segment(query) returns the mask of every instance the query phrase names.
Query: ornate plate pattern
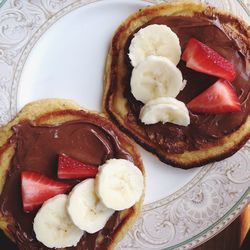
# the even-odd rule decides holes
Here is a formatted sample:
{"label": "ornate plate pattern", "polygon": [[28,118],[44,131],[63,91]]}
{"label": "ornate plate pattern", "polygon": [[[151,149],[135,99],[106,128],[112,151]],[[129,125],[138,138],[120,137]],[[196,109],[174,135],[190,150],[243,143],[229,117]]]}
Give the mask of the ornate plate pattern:
{"label": "ornate plate pattern", "polygon": [[[233,156],[222,162],[211,164],[203,168],[193,180],[173,194],[166,198],[145,206],[141,215],[133,228],[116,248],[121,250],[128,249],[190,249],[202,243],[219,232],[235,219],[250,200],[250,142],[248,142],[243,149]],[[0,43],[0,125],[7,123],[16,113],[16,100],[18,84],[23,65],[31,49],[42,34],[61,17],[75,9],[98,0],[83,0],[79,1],[73,0],[10,0],[6,2],[0,0]],[[222,1],[210,0],[203,1],[232,12],[234,14],[250,22],[250,16],[249,12],[250,4],[249,0],[241,1],[226,0]],[[154,4],[164,1],[152,0],[144,1]]]}

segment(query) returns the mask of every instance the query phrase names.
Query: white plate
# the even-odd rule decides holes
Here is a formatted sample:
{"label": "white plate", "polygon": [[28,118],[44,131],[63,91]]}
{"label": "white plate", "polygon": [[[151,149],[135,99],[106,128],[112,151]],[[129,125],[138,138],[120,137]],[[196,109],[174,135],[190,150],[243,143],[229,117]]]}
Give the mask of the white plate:
{"label": "white plate", "polygon": [[[90,109],[101,111],[102,81],[104,68],[107,51],[113,34],[118,25],[130,14],[142,7],[160,1],[120,0],[86,1],[59,0],[13,1],[6,2],[0,11],[0,24],[1,28],[0,40],[0,121],[3,125],[27,103],[34,100],[51,97],[58,97],[75,99],[83,106]],[[231,222],[239,213],[250,199],[250,144],[247,144],[242,150],[229,159],[200,168],[186,171],[167,166],[151,155],[140,148],[147,173],[147,186],[145,204],[141,217],[131,231],[119,244],[117,249],[153,249],[194,247],[214,235]],[[249,20],[249,17],[238,1],[224,1],[216,4],[224,9],[233,10],[235,14]]]}

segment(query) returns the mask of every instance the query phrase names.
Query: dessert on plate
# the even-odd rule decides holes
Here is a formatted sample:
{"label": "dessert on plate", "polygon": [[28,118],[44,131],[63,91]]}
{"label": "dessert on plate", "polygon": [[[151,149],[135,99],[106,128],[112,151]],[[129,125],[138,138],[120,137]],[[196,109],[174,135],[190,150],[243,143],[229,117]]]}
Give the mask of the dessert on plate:
{"label": "dessert on plate", "polygon": [[115,126],[102,114],[84,110],[73,101],[60,99],[46,99],[31,103],[25,106],[10,123],[0,129],[0,229],[16,244],[19,249],[48,249],[52,248],[67,249],[112,249],[133,224],[140,211],[144,195],[144,169],[141,159],[133,142]]}
{"label": "dessert on plate", "polygon": [[153,153],[162,161],[175,167],[186,169],[199,166],[215,161],[221,160],[233,154],[243,146],[250,137],[250,32],[247,24],[230,14],[207,5],[188,1],[180,1],[172,3],[164,3],[147,7],[133,14],[124,21],[116,31],[107,57],[103,99],[103,109],[122,131],[126,132],[147,150]]}

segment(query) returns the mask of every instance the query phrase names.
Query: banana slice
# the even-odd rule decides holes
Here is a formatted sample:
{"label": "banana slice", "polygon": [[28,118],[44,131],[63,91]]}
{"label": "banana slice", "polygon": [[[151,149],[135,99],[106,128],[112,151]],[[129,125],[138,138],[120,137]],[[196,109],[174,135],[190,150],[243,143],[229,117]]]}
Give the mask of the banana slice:
{"label": "banana slice", "polygon": [[69,195],[67,209],[70,216],[74,224],[79,228],[89,233],[95,233],[103,228],[110,217],[115,211],[106,207],[101,203],[96,195],[95,190],[95,181],[92,177],[91,179],[84,180],[84,181],[75,186]]}
{"label": "banana slice", "polygon": [[144,186],[143,176],[140,170],[131,162],[127,160],[121,159],[110,159],[106,163],[99,167],[99,171],[96,178],[96,190],[98,195],[105,206],[113,209],[118,211],[126,209],[134,205],[140,198],[142,194]]}
{"label": "banana slice", "polygon": [[129,56],[131,63],[134,67],[151,55],[167,57],[170,61],[171,60],[176,66],[180,60],[181,53],[181,49],[179,39],[175,33],[166,25],[161,25],[153,24],[139,30],[134,36],[131,42],[129,49]]}
{"label": "banana slice", "polygon": [[188,110],[185,104],[182,102],[172,97],[161,97],[150,101],[141,109],[140,116],[141,121],[146,124],[154,124],[158,122],[162,122],[164,123],[168,122],[183,126],[188,126],[190,123],[190,118]]}
{"label": "banana slice", "polygon": [[81,230],[73,224],[67,212],[66,207],[67,199],[67,195],[61,194],[46,201],[35,216],[34,221],[33,228],[36,235],[37,240],[41,242],[46,246],[50,248],[62,248],[67,247],[76,246],[79,241],[85,232]]}
{"label": "banana slice", "polygon": [[155,56],[150,56],[143,61],[135,68],[133,70],[130,85],[131,83],[131,91],[135,98],[140,101],[144,103],[156,98],[165,96],[176,97],[185,85],[183,82],[182,74],[180,70],[168,59],[163,57]]}

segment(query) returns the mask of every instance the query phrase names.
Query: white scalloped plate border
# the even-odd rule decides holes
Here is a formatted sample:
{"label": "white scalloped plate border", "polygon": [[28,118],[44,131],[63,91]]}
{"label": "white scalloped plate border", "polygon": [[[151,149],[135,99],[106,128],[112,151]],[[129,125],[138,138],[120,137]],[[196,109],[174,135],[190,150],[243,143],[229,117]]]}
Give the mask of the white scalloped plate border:
{"label": "white scalloped plate border", "polygon": [[[250,141],[238,153],[222,162],[211,164],[205,167],[186,185],[173,194],[163,199],[145,206],[140,217],[132,229],[118,245],[116,249],[191,249],[201,244],[225,228],[237,217],[250,200]],[[16,113],[16,102],[17,88],[23,66],[32,48],[44,32],[59,19],[68,13],[81,6],[102,0],[84,0],[80,1],[68,0],[43,0],[35,1],[9,0],[0,10],[0,25],[1,29],[0,38],[0,124],[6,124]],[[250,3],[246,0],[245,5],[240,1],[211,1],[203,1],[232,12],[236,15],[243,18],[250,17],[248,10]],[[150,3],[165,2],[160,0],[144,0]],[[8,33],[10,21],[12,30]],[[5,2],[1,1],[0,7]],[[15,36],[18,32],[19,37]]]}

